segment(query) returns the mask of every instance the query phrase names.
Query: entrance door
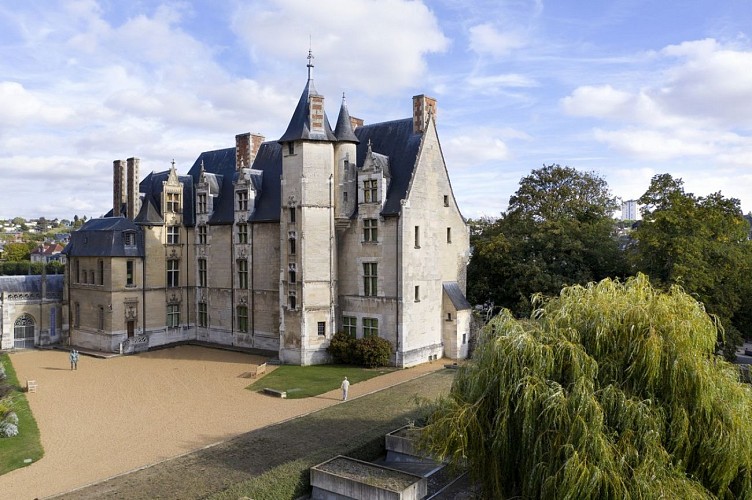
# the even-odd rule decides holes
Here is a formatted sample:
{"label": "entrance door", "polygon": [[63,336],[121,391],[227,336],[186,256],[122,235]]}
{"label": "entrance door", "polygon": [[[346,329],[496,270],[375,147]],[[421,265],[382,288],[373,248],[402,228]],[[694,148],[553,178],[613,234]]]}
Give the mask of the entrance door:
{"label": "entrance door", "polygon": [[27,314],[23,314],[14,322],[14,347],[18,349],[34,348],[35,328],[35,324],[33,318]]}
{"label": "entrance door", "polygon": [[127,337],[131,339],[134,335],[135,326],[135,322],[133,321],[127,321],[126,325],[127,329]]}

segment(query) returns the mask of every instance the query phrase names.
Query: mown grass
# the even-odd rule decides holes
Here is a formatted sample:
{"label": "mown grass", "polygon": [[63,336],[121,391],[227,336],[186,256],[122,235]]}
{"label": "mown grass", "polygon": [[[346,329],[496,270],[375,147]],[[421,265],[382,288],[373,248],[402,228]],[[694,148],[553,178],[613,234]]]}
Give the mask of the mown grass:
{"label": "mown grass", "polygon": [[[40,433],[36,421],[33,416],[25,395],[22,391],[18,381],[16,373],[7,354],[1,354],[0,361],[5,368],[7,377],[6,382],[15,388],[7,398],[13,410],[17,414],[19,421],[18,425],[19,435],[12,437],[0,438],[0,476],[12,470],[29,465],[23,461],[30,458],[32,463],[38,461],[44,454],[40,438]],[[6,404],[6,398],[2,402]]]}
{"label": "mown grass", "polygon": [[301,366],[281,365],[246,388],[256,391],[268,388],[287,392],[287,399],[299,399],[319,395],[339,388],[346,375],[352,385],[395,370],[395,368],[382,368],[370,369],[348,365],[325,365]]}

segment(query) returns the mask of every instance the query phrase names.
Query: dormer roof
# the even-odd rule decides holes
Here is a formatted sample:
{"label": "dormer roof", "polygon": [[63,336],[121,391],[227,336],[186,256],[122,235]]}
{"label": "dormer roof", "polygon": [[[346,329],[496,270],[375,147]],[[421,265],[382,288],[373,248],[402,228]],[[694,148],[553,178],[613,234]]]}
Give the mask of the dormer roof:
{"label": "dormer roof", "polygon": [[351,119],[347,107],[344,95],[344,93],[334,133],[336,139],[341,142],[350,142],[359,143],[359,140],[353,131]]}

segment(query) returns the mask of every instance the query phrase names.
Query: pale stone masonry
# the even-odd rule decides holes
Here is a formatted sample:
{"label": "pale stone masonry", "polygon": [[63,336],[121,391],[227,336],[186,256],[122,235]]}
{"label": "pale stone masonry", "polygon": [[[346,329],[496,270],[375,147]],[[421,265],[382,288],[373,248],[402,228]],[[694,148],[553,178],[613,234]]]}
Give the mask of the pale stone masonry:
{"label": "pale stone masonry", "polygon": [[187,175],[179,175],[174,162],[170,170],[148,174],[134,192],[140,164],[137,158],[113,162],[113,210],[107,217],[91,220],[73,235],[65,252],[68,257],[63,328],[70,331],[71,344],[92,349],[131,352],[187,340],[275,351],[283,363],[308,365],[330,361],[326,349],[334,332],[343,331],[357,337],[379,335],[394,345],[393,365],[406,367],[444,356],[457,359],[467,357],[471,310],[464,296],[470,234],[454,197],[436,129],[437,100],[421,95],[413,98],[411,118],[371,124],[350,116],[343,97],[334,131],[325,113],[325,99],[315,89],[310,76],[284,135],[276,141],[266,141],[258,134],[237,134],[235,147],[201,153]]}

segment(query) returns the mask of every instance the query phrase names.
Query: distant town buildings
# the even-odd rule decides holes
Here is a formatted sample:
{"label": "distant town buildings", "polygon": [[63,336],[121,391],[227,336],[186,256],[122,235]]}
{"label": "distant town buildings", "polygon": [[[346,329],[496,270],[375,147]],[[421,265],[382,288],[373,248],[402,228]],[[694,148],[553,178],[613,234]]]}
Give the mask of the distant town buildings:
{"label": "distant town buildings", "polygon": [[628,200],[622,202],[622,209],[621,220],[638,220],[640,217],[637,200]]}

